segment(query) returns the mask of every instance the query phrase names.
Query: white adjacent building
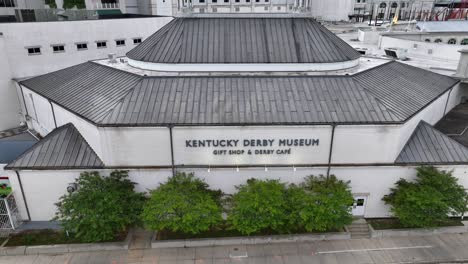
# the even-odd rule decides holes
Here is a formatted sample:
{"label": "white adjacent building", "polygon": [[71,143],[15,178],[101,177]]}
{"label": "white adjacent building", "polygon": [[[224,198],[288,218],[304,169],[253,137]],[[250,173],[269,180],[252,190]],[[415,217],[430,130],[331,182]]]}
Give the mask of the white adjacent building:
{"label": "white adjacent building", "polygon": [[45,138],[6,166],[23,218],[35,221],[52,219],[56,210],[54,204],[81,172],[97,170],[106,175],[115,169],[127,169],[139,192],[155,188],[176,171],[193,172],[213,187],[230,194],[249,178],[274,179],[295,184],[310,174],[336,175],[340,179],[349,180],[356,201],[353,210],[354,215],[364,217],[385,217],[391,215],[381,199],[399,178],[413,179],[419,165],[433,165],[445,170],[451,170],[460,183],[468,188],[468,148],[434,128],[435,124],[457,105],[467,92],[463,77],[467,75],[465,67],[459,67],[460,80],[390,60],[361,58],[359,53],[314,20],[306,18],[217,18],[176,18],[157,31],[121,58],[91,61],[16,82],[24,121]]}

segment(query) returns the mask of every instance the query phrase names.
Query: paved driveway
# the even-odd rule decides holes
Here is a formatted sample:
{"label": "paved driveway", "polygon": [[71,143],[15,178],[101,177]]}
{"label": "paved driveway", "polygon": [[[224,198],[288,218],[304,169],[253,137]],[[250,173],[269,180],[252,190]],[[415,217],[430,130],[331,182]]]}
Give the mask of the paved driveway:
{"label": "paved driveway", "polygon": [[0,257],[0,264],[33,264],[45,263],[49,264],[70,263],[107,263],[111,264],[124,263],[195,264],[241,263],[276,264],[306,264],[317,263],[324,264],[331,263],[335,264],[342,263],[444,263],[468,259],[468,234],[449,234],[435,236],[374,239],[358,239],[342,241],[326,241],[243,246],[232,246],[170,249],[135,249],[127,251],[89,252],[54,255],[40,255],[5,257]]}

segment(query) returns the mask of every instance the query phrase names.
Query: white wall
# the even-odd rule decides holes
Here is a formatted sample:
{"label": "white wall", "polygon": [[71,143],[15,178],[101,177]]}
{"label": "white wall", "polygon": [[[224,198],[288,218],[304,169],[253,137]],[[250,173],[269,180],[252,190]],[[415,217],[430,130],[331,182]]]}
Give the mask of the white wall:
{"label": "white wall", "polygon": [[14,84],[12,80],[12,74],[10,70],[10,66],[9,61],[5,59],[7,57],[7,53],[5,49],[5,42],[4,37],[0,36],[0,87],[3,87],[0,90],[0,131],[2,131],[19,125],[19,113],[20,109],[18,105],[18,100],[17,98]]}
{"label": "white wall", "polygon": [[356,126],[349,125],[345,126],[336,126],[333,145],[332,164],[336,164],[379,163],[393,163],[398,155],[400,150],[395,143],[398,139],[401,132],[401,125],[381,125],[379,126],[355,125]]}
{"label": "white wall", "polygon": [[[388,36],[382,36],[380,39],[380,43],[379,47],[382,49],[387,48],[403,48],[408,50],[408,56],[421,57],[428,59],[436,60],[449,61],[455,62],[459,60],[459,55],[458,51],[465,46],[457,45],[452,45],[441,43],[440,44],[421,41],[407,40],[399,38]],[[429,54],[428,50],[432,50],[432,54]]]}
{"label": "white wall", "polygon": [[[145,39],[171,20],[171,17],[155,17],[151,18],[125,19],[52,22],[20,23],[0,23],[0,30],[3,34],[0,38],[0,85],[0,131],[6,129],[18,126],[20,120],[18,114],[20,108],[11,79],[29,77],[46,73],[81,63],[90,60],[104,58],[110,53],[115,53],[120,56],[135,47],[132,38],[139,37]],[[26,47],[41,46],[41,55],[28,55]],[[65,44],[65,53],[53,53],[52,44]],[[77,51],[75,42],[88,42],[88,50]],[[97,49],[95,41],[106,40],[108,48]],[[116,47],[115,40],[122,38],[126,40],[126,47]]]}
{"label": "white wall", "polygon": [[[330,172],[342,180],[350,182],[352,194],[367,194],[368,198],[364,217],[385,217],[390,216],[388,208],[381,199],[384,195],[388,194],[390,190],[400,178],[411,180],[415,179],[416,173],[415,167],[381,166],[383,167],[332,167]],[[20,171],[21,178],[32,220],[39,221],[48,221],[54,216],[56,208],[54,204],[58,201],[59,197],[66,193],[66,187],[79,176],[80,171]],[[309,168],[296,168],[295,172],[292,167],[268,167],[268,172],[261,168],[240,168],[239,173],[234,169],[222,169],[212,168],[209,173],[207,169],[189,168],[178,170],[184,172],[194,172],[196,177],[204,179],[212,189],[220,189],[226,193],[234,193],[236,185],[244,184],[249,178],[268,179],[278,179],[283,182],[290,183],[300,183],[307,175],[315,175],[326,174],[326,167]],[[173,173],[168,169],[159,170],[149,169],[130,170],[130,179],[136,183],[136,191],[143,192],[156,188]],[[453,170],[453,175],[459,179],[459,183],[468,188],[468,166],[437,166],[443,170]],[[14,172],[8,171],[10,179],[21,213],[25,219],[27,217],[17,178]],[[110,170],[101,171],[102,175],[108,175]]]}
{"label": "white wall", "polygon": [[[28,122],[28,126],[36,131],[41,135],[44,136],[51,132],[55,127],[52,111],[51,105],[47,99],[41,96],[35,92],[21,85],[23,91],[24,99],[26,106],[27,112],[32,119]],[[23,113],[26,113],[25,109]]]}
{"label": "white wall", "polygon": [[[327,164],[331,137],[331,126],[293,127],[275,127],[270,127],[177,127],[173,129],[174,153],[174,157],[176,165],[234,165],[263,164]],[[238,140],[237,146],[228,147],[187,147],[187,140]],[[318,145],[308,146],[279,146],[279,139],[319,139]],[[244,146],[244,140],[274,140],[271,146]],[[261,154],[256,152],[261,150],[274,151],[270,154]],[[237,150],[243,153],[229,154],[229,151],[235,151]],[[283,150],[290,150],[290,153],[278,153]],[[213,152],[218,150],[225,151],[218,154]],[[247,153],[250,150],[252,154]]]}
{"label": "white wall", "polygon": [[312,0],[311,4],[311,8],[312,16],[323,20],[330,21],[348,21],[349,19],[348,15],[353,14],[354,12],[354,0]]}
{"label": "white wall", "polygon": [[164,127],[160,128],[155,127],[145,128],[143,127],[125,128],[104,127],[99,129],[101,140],[102,158],[104,163],[108,166],[171,166],[171,150],[169,129]]}

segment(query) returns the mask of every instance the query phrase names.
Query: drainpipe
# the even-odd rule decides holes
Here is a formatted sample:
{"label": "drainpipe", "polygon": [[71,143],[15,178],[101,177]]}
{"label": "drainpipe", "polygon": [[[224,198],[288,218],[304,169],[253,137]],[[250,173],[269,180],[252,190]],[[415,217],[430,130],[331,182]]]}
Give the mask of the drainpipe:
{"label": "drainpipe", "polygon": [[23,198],[24,203],[28,218],[28,221],[31,221],[31,218],[29,209],[25,195],[21,179],[19,172],[16,169],[15,172],[17,176],[20,188],[21,193]]}
{"label": "drainpipe", "polygon": [[171,155],[171,159],[172,175],[175,176],[175,167],[174,156],[173,139],[173,126],[171,125],[169,126],[168,126],[170,134],[170,141]]}
{"label": "drainpipe", "polygon": [[332,152],[334,140],[335,129],[337,125],[336,124],[332,124],[332,129],[331,136],[330,147],[328,161],[327,176],[326,174],[327,178],[328,179],[330,175],[331,166]]}
{"label": "drainpipe", "polygon": [[48,100],[51,107],[51,109],[53,117],[55,128],[59,127],[57,125],[55,113],[53,105],[51,101],[52,100]]}

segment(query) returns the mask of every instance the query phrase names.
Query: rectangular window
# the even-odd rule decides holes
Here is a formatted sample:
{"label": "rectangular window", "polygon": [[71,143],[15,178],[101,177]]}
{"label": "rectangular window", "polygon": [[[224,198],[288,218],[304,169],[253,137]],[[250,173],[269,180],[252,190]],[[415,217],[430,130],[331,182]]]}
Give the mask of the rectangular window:
{"label": "rectangular window", "polygon": [[97,49],[98,48],[107,48],[107,42],[105,41],[100,41],[96,42]]}
{"label": "rectangular window", "polygon": [[212,0],[212,3],[217,3],[217,0]]}
{"label": "rectangular window", "polygon": [[116,46],[125,46],[125,40],[116,40]]}
{"label": "rectangular window", "polygon": [[229,0],[224,0],[225,3],[229,3]]}
{"label": "rectangular window", "polygon": [[269,0],[265,0],[265,2],[269,2]]}
{"label": "rectangular window", "polygon": [[53,45],[52,48],[53,48],[53,52],[56,53],[60,53],[65,52],[65,50],[64,45]]}
{"label": "rectangular window", "polygon": [[29,47],[31,48],[27,48],[28,52],[28,55],[40,55],[41,53],[41,48],[39,47]]}
{"label": "rectangular window", "polygon": [[249,0],[244,0],[248,3],[251,1]]}
{"label": "rectangular window", "polygon": [[142,38],[134,38],[133,41],[134,44],[140,44],[142,42]]}
{"label": "rectangular window", "polygon": [[241,1],[239,0],[235,0],[236,3],[239,3]]}
{"label": "rectangular window", "polygon": [[199,0],[199,3],[205,3],[205,0]]}
{"label": "rectangular window", "polygon": [[77,43],[76,46],[77,46],[77,50],[86,50],[88,49],[87,44],[88,43]]}

